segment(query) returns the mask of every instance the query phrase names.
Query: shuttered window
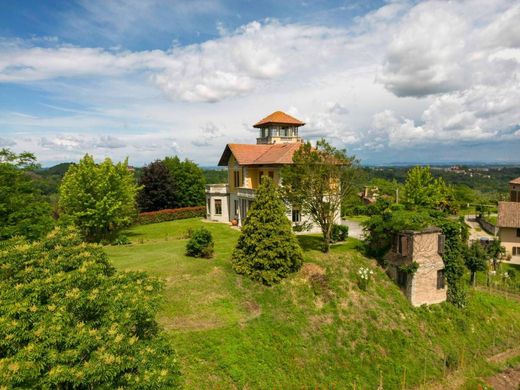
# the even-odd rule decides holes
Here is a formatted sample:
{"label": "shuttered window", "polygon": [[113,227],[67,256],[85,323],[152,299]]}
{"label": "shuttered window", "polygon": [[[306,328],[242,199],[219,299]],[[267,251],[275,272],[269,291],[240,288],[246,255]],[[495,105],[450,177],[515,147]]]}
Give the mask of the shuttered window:
{"label": "shuttered window", "polygon": [[445,287],[445,272],[444,270],[440,270],[438,271],[437,272],[437,289],[444,289]]}
{"label": "shuttered window", "polygon": [[441,235],[438,236],[438,253],[442,255],[444,252],[445,240],[445,236],[441,234]]}
{"label": "shuttered window", "polygon": [[240,172],[238,171],[234,171],[234,186],[236,187],[240,187]]}

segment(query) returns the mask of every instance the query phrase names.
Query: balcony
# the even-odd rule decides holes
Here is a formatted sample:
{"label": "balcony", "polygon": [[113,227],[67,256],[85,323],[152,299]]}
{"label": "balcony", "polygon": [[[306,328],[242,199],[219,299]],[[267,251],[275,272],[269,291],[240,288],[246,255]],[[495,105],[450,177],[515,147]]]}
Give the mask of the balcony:
{"label": "balcony", "polygon": [[212,195],[213,194],[220,194],[225,195],[229,193],[229,185],[224,183],[222,184],[212,184],[206,185],[206,194]]}
{"label": "balcony", "polygon": [[240,187],[236,189],[236,193],[237,197],[250,199],[254,199],[256,195],[256,190],[254,189],[244,187]]}

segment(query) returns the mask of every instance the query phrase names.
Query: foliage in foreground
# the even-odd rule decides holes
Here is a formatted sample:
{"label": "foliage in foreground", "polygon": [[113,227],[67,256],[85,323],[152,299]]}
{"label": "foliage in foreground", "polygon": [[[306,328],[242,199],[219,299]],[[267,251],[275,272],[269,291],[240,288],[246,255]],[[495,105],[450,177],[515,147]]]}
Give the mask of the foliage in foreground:
{"label": "foliage in foreground", "polygon": [[54,222],[52,218],[52,210],[50,205],[44,198],[27,171],[37,167],[35,157],[30,153],[15,154],[6,149],[1,149],[0,154],[0,240],[7,239],[16,235],[22,235],[31,239],[36,239],[42,236],[52,229]]}
{"label": "foliage in foreground", "polygon": [[291,224],[285,213],[285,206],[279,194],[276,186],[271,179],[264,177],[256,195],[255,201],[244,222],[238,242],[232,256],[232,264],[235,271],[240,274],[244,274],[254,280],[260,281],[267,285],[271,285],[278,282],[290,273],[298,270],[302,264],[303,258],[302,251],[292,229]]}
{"label": "foliage in foreground", "polygon": [[214,244],[212,235],[210,231],[203,227],[202,227],[191,232],[191,236],[186,245],[186,255],[192,257],[212,258],[214,249]]}
{"label": "foliage in foreground", "polygon": [[110,389],[119,387],[144,389],[172,387],[177,384],[179,373],[175,355],[169,343],[160,333],[154,318],[158,307],[162,283],[141,273],[119,273],[112,267],[101,247],[81,242],[76,233],[54,230],[42,241],[31,243],[17,238],[2,244],[0,248],[0,375],[3,385],[11,388],[101,388]]}
{"label": "foliage in foreground", "polygon": [[77,164],[70,166],[63,179],[60,189],[60,196],[59,205],[65,217],[71,220],[79,229],[87,241],[97,242],[108,239],[113,239],[121,229],[128,226],[137,217],[136,198],[138,189],[133,174],[129,170],[127,161],[114,164],[107,158],[100,164],[96,164],[92,156],[87,155]]}

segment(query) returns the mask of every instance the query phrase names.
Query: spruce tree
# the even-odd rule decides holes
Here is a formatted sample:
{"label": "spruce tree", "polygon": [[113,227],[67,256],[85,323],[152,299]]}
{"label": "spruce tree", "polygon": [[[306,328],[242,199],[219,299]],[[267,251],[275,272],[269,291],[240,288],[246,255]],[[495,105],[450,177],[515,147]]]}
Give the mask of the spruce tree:
{"label": "spruce tree", "polygon": [[232,266],[237,273],[245,275],[254,280],[260,281],[267,285],[271,285],[279,281],[290,273],[298,270],[302,264],[303,256],[302,251],[292,229],[291,224],[286,215],[285,206],[275,185],[270,178],[264,177],[258,191],[254,202],[243,224],[241,235],[232,256]]}

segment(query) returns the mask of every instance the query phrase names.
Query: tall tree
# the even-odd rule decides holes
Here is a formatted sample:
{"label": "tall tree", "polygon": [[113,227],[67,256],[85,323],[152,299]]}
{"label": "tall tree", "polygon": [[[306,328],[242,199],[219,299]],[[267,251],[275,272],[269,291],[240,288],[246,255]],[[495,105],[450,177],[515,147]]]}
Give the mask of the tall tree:
{"label": "tall tree", "polygon": [[174,157],[167,157],[163,160],[165,165],[167,166],[173,179],[175,196],[175,207],[182,207],[204,205],[205,203],[205,179],[203,170],[195,163],[187,159],[182,161],[176,156]]}
{"label": "tall tree", "polygon": [[139,209],[143,211],[152,211],[173,208],[176,206],[176,197],[175,184],[172,176],[168,168],[163,162],[159,160],[151,163],[142,169],[142,172],[139,179],[139,183],[142,187],[139,193],[138,198]]}
{"label": "tall tree", "polygon": [[443,211],[453,211],[454,205],[454,199],[453,190],[446,184],[442,178],[435,179],[431,172],[429,167],[423,167],[417,166],[408,171],[406,181],[404,185],[405,201],[408,207],[413,209],[422,208],[426,208],[437,209]]}
{"label": "tall tree", "polygon": [[54,223],[52,216],[52,208],[35,184],[28,171],[37,168],[36,159],[34,155],[30,153],[15,154],[7,149],[1,149],[0,155],[0,239],[5,239],[17,235],[21,235],[31,239],[39,238],[51,229]]}
{"label": "tall tree", "polygon": [[162,282],[138,272],[117,273],[100,246],[83,243],[75,232],[55,230],[42,240],[31,243],[18,238],[3,242],[0,254],[0,320],[0,349],[1,353],[0,376],[4,388],[105,389],[125,388],[144,389],[174,388],[178,385],[179,371],[175,353],[168,338],[162,335],[155,318],[161,299]]}
{"label": "tall tree", "polygon": [[474,241],[469,247],[466,252],[465,259],[465,263],[466,267],[470,270],[471,274],[471,283],[474,287],[476,283],[476,271],[485,271],[487,268],[487,264],[489,255],[484,247],[478,241]]}
{"label": "tall tree", "polygon": [[323,237],[323,251],[328,252],[330,245],[333,225],[339,215],[342,201],[352,192],[354,179],[357,172],[357,163],[354,157],[348,156],[345,150],[338,150],[322,139],[317,142],[315,148],[307,141],[293,156],[293,163],[284,167],[282,171],[282,180],[285,199],[290,204],[299,206],[321,229]]}
{"label": "tall tree", "polygon": [[237,273],[245,275],[254,280],[258,280],[268,285],[275,284],[290,273],[299,269],[303,260],[302,251],[292,229],[291,224],[286,215],[286,208],[281,198],[277,187],[270,178],[264,177],[262,183],[257,192],[255,200],[244,222],[238,242],[232,256],[232,266]]}
{"label": "tall tree", "polygon": [[87,241],[96,241],[113,238],[119,230],[129,225],[137,215],[136,200],[138,188],[133,175],[129,170],[127,160],[114,165],[108,157],[100,164],[96,164],[92,156],[87,155],[76,165],[71,166],[64,177],[59,190],[60,194],[59,206],[65,217],[70,219],[80,230]]}

